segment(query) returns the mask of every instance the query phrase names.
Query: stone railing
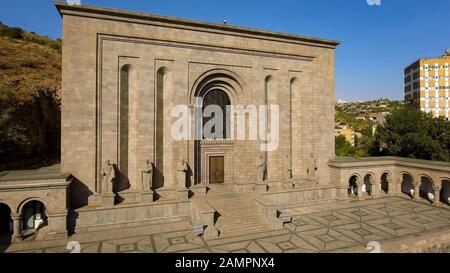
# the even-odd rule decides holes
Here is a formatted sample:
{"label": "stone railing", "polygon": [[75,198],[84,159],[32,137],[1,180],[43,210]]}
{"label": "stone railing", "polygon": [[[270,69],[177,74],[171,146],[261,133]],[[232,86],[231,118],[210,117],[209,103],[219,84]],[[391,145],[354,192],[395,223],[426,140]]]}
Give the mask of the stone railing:
{"label": "stone railing", "polygon": [[450,163],[446,162],[431,161],[396,157],[374,157],[370,158],[337,158],[329,163],[331,170],[331,176],[337,187],[347,187],[349,195],[359,199],[387,195],[405,196],[410,198],[429,202],[436,205],[449,204],[450,194]]}

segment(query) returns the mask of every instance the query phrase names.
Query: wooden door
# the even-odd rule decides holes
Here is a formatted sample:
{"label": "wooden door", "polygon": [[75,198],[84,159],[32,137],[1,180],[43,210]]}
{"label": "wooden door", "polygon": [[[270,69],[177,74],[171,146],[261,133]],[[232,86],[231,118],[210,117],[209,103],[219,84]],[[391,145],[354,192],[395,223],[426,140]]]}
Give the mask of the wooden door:
{"label": "wooden door", "polygon": [[209,183],[213,184],[216,183],[224,183],[224,157],[222,156],[211,156],[213,157],[209,157]]}

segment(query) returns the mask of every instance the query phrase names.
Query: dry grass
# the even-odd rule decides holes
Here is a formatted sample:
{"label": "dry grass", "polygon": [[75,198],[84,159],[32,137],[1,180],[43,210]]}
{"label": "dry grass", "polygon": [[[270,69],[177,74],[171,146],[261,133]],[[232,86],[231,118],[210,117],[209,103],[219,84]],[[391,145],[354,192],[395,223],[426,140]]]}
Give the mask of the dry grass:
{"label": "dry grass", "polygon": [[11,92],[11,90],[5,90],[6,87],[14,88],[14,95],[9,94],[9,98],[19,102],[29,101],[37,92],[45,90],[50,91],[54,91],[59,96],[61,81],[61,52],[46,44],[40,44],[32,42],[26,39],[13,39],[8,37],[0,36],[0,98],[4,98],[5,92]]}

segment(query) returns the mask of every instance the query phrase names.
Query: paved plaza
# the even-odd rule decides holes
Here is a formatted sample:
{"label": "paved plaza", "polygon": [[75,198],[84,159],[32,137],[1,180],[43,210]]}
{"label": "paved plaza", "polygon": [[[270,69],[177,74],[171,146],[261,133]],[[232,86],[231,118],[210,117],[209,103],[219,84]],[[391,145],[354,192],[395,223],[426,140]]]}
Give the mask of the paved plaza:
{"label": "paved plaza", "polygon": [[[98,241],[81,243],[81,252],[90,253],[94,252],[113,253],[157,253],[180,252],[207,253],[226,253],[230,252],[241,253],[306,253],[329,252],[346,252],[355,249],[364,249],[368,242],[373,241],[384,243],[401,239],[410,236],[426,235],[434,232],[445,233],[450,233],[450,210],[446,208],[438,208],[427,204],[396,197],[389,197],[384,199],[357,201],[341,205],[337,208],[309,213],[296,216],[291,224],[286,225],[284,229],[257,234],[206,241],[201,237],[193,237],[191,229],[189,229],[131,237],[123,234],[124,239],[114,235],[114,239],[104,239]],[[8,248],[6,252],[33,252],[40,253],[69,252],[66,248],[68,241],[61,241],[61,244],[50,247],[45,247],[25,249],[24,246],[33,244],[25,242],[18,250]],[[13,244],[14,249],[19,247]]]}

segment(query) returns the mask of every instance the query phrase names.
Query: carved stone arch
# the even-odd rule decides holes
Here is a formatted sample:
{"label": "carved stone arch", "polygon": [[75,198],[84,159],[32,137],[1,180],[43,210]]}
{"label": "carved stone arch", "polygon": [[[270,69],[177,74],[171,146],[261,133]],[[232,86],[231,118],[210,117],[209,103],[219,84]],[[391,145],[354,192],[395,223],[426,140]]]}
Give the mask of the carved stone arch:
{"label": "carved stone arch", "polygon": [[430,175],[422,173],[420,173],[417,180],[419,185],[422,184],[423,180],[423,178],[428,179],[431,183],[432,187],[434,188],[438,185],[439,181],[435,181],[435,179],[433,179]]}
{"label": "carved stone arch", "polygon": [[412,184],[415,185],[418,183],[416,181],[415,183],[414,175],[407,171],[401,171],[400,174],[400,178],[402,182],[405,175],[410,177],[411,179]]}
{"label": "carved stone arch", "polygon": [[14,229],[11,225],[13,222],[13,214],[15,214],[11,206],[4,200],[0,200],[0,244],[7,243],[11,242],[10,241],[10,237]]}
{"label": "carved stone arch", "polygon": [[15,205],[14,207],[12,204],[5,200],[0,199],[0,204],[4,204],[6,206],[10,209],[11,213],[15,213],[14,209]]}
{"label": "carved stone arch", "polygon": [[377,184],[376,177],[375,173],[368,171],[370,172],[366,172],[363,178],[362,187],[364,184],[365,188],[365,192],[371,195],[376,187]]}
{"label": "carved stone arch", "polygon": [[442,184],[445,182],[450,182],[450,177],[444,176],[440,177],[436,180],[438,182],[436,182],[440,187],[444,186]]}
{"label": "carved stone arch", "polygon": [[48,207],[46,203],[42,198],[36,197],[31,197],[22,201],[18,206],[16,210],[16,213],[21,214],[23,209],[26,204],[33,201],[37,201],[43,204],[46,210],[51,212],[52,208]]}
{"label": "carved stone arch", "polygon": [[[411,198],[414,198],[414,195],[418,195],[419,193],[419,186],[417,182],[415,181],[414,177],[410,172],[406,171],[401,171],[400,174],[400,186],[401,192],[407,195]],[[414,192],[414,194],[411,193]]]}
{"label": "carved stone arch", "polygon": [[348,193],[349,195],[353,194],[356,198],[357,197],[360,195],[362,188],[362,180],[360,174],[356,173],[354,173],[348,177],[347,178],[346,182],[348,186]]}
{"label": "carved stone arch", "polygon": [[364,176],[364,179],[369,176],[371,177],[371,184],[375,184],[376,182],[376,176],[374,172],[366,172]]}
{"label": "carved stone arch", "polygon": [[394,180],[393,179],[393,174],[391,170],[384,170],[379,172],[378,181],[381,181],[383,176],[383,175],[387,174],[390,181]]}
{"label": "carved stone arch", "polygon": [[439,195],[440,201],[448,205],[450,205],[450,177],[440,177],[438,181],[439,181],[440,190]]}
{"label": "carved stone arch", "polygon": [[361,186],[362,180],[363,182],[361,175],[358,173],[354,173],[352,174],[348,177],[347,182],[351,180],[350,179],[353,177],[354,177],[358,178],[356,180],[356,184],[357,182],[358,186]]}
{"label": "carved stone arch", "polygon": [[224,84],[213,84],[215,85],[210,85],[205,87],[198,95],[203,98],[207,96],[208,94],[209,93],[215,90],[219,90],[225,92],[227,95],[229,99],[231,104],[234,104],[236,97],[235,93],[232,88],[231,86]]}
{"label": "carved stone arch", "polygon": [[215,88],[213,87],[221,86],[227,89],[229,92],[230,99],[233,101],[237,101],[238,98],[244,94],[247,85],[243,79],[236,73],[230,70],[226,69],[212,69],[200,75],[194,83],[190,91],[189,96],[189,102],[191,105],[195,105],[195,98],[200,96],[203,94],[199,94],[204,90],[209,90]]}
{"label": "carved stone arch", "polygon": [[378,181],[379,185],[379,189],[386,194],[390,191],[392,190],[392,185],[394,180],[392,172],[389,170],[384,170],[379,173]]}

